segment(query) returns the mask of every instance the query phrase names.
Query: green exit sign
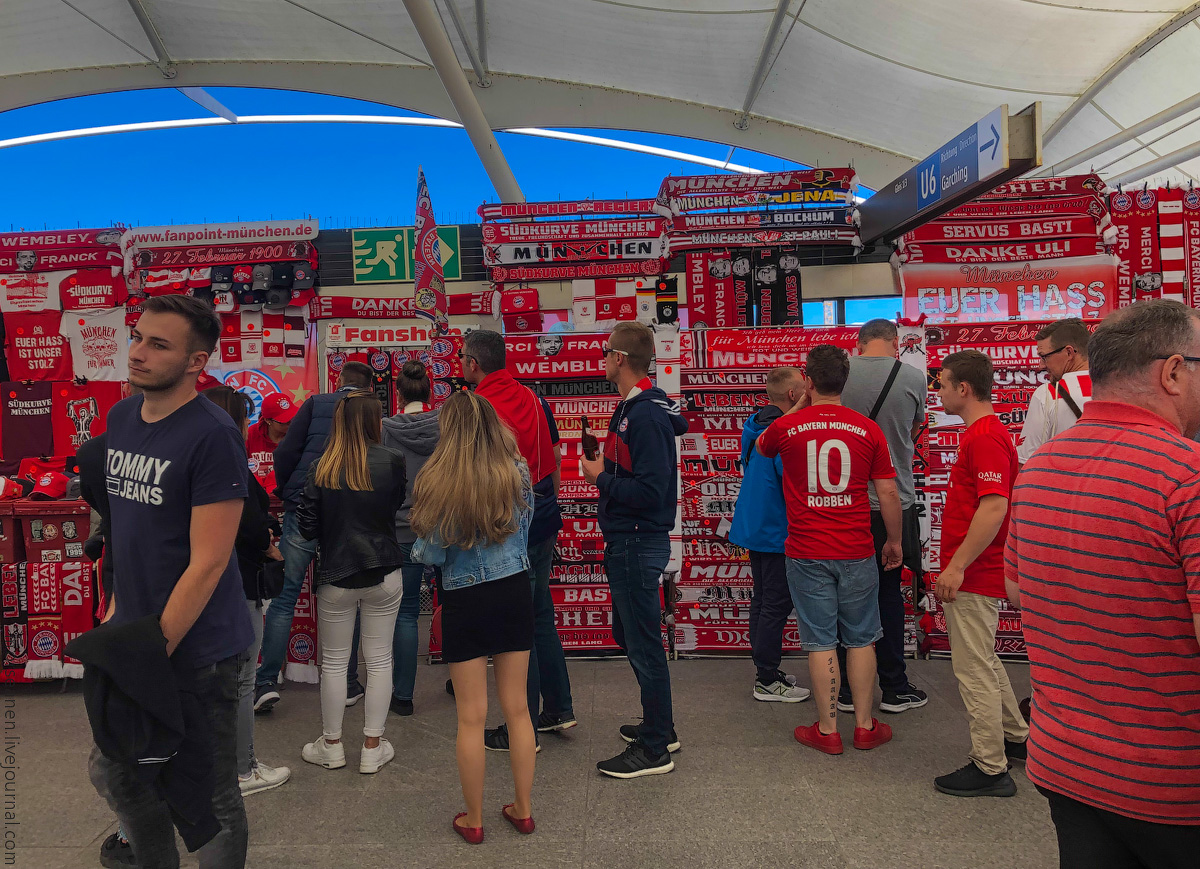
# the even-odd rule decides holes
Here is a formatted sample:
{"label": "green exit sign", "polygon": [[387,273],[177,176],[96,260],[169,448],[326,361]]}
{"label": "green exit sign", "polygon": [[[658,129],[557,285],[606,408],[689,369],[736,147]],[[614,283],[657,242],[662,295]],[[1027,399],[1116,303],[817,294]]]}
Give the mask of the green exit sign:
{"label": "green exit sign", "polygon": [[[416,230],[412,227],[392,227],[388,228],[352,230],[352,249],[355,283],[389,283],[414,281]],[[456,225],[437,228],[440,253],[444,276],[447,281],[461,280],[461,267],[459,230]]]}

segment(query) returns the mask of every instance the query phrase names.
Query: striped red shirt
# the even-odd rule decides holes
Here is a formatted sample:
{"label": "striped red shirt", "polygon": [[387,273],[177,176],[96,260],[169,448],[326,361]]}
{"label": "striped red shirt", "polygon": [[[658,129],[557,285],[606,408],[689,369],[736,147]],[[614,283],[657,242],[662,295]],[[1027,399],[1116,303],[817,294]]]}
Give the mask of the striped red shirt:
{"label": "striped red shirt", "polygon": [[1042,447],[1025,465],[1015,487],[1005,559],[1006,576],[1020,585],[1024,632],[1030,660],[1034,695],[1027,777],[1044,788],[1121,815],[1159,823],[1200,826],[1200,648],[1192,615],[1200,612],[1200,448],[1153,413],[1131,405],[1093,400],[1086,405],[1080,422]]}

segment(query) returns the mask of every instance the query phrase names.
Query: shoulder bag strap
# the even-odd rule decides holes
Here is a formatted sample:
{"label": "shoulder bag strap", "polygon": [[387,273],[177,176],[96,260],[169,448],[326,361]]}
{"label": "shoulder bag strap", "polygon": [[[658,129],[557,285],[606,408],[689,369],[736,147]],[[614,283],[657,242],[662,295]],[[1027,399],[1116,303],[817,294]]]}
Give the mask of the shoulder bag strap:
{"label": "shoulder bag strap", "polygon": [[1063,381],[1060,381],[1058,391],[1061,398],[1065,401],[1077,420],[1081,417],[1082,412],[1079,406],[1070,394],[1068,389]]}
{"label": "shoulder bag strap", "polygon": [[868,416],[873,422],[881,409],[899,373],[902,363],[898,360],[896,360],[888,377],[875,403]]}

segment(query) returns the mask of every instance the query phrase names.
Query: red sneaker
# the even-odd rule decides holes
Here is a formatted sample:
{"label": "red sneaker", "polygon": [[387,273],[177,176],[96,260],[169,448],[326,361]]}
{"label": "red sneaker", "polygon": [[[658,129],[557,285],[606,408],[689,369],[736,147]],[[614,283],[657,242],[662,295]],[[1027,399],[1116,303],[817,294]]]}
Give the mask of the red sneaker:
{"label": "red sneaker", "polygon": [[806,727],[797,727],[794,731],[794,737],[800,743],[831,755],[841,755],[844,750],[842,739],[839,733],[825,734],[820,731],[818,722]]}
{"label": "red sneaker", "polygon": [[870,729],[855,727],[853,741],[854,748],[861,750],[869,750],[880,746],[890,741],[893,735],[891,726],[872,718],[873,725]]}

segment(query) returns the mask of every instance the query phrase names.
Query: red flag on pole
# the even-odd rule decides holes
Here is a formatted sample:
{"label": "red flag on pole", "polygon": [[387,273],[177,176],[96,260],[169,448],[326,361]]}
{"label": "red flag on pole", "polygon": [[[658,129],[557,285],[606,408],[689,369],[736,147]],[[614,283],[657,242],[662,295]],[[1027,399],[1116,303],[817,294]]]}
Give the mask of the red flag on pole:
{"label": "red flag on pole", "polygon": [[415,314],[433,321],[440,335],[449,332],[448,316],[448,302],[444,281],[437,228],[428,188],[423,169],[419,167],[415,223],[417,235],[415,257]]}

